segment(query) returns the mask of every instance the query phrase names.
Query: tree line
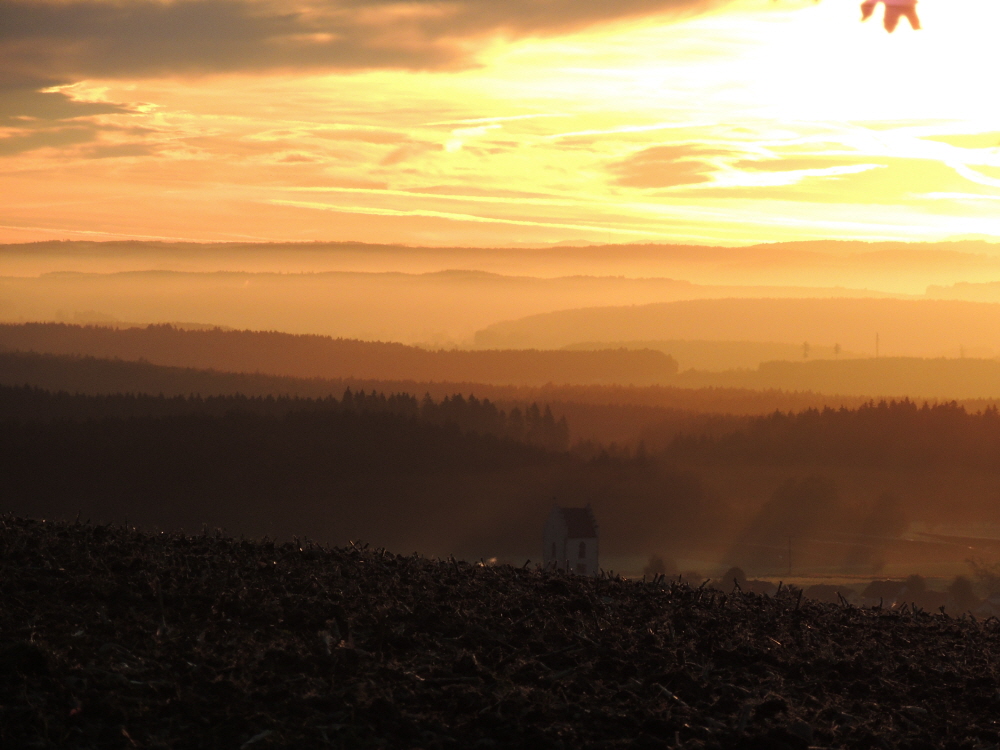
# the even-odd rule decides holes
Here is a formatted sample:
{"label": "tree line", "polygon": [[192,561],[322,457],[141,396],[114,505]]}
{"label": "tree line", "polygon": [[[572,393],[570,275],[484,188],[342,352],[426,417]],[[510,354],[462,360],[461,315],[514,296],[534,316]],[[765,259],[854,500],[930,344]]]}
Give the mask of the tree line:
{"label": "tree line", "polygon": [[[552,504],[593,505],[601,520],[604,550],[652,550],[665,541],[689,547],[711,528],[717,510],[693,474],[622,456],[585,457],[528,443],[531,430],[555,424],[542,408],[530,408],[521,415],[522,442],[500,432],[519,429],[517,418],[480,399],[454,397],[437,402],[405,395],[351,392],[341,399],[311,400],[260,398],[171,399],[152,396],[82,397],[6,387],[0,395],[0,511],[40,518],[75,518],[200,531],[202,524],[257,536],[307,535],[317,540],[340,543],[360,539],[400,551],[459,555],[475,559],[482,555],[537,558],[539,533]],[[93,416],[103,406],[105,416]]]}
{"label": "tree line", "polygon": [[688,433],[676,436],[665,451],[671,457],[701,462],[815,465],[846,465],[909,470],[953,466],[994,471],[1000,470],[1000,413],[994,405],[973,413],[955,402],[919,405],[911,400],[868,402],[855,409],[841,408],[808,409],[798,413],[776,412],[768,416],[745,418],[733,423],[734,429],[723,434]]}
{"label": "tree line", "polygon": [[569,446],[569,427],[565,417],[555,418],[550,407],[533,403],[523,409],[516,406],[506,411],[487,399],[453,394],[436,401],[428,393],[420,400],[407,393],[386,394],[382,392],[346,389],[341,399],[331,396],[312,398],[277,396],[213,395],[168,396],[144,394],[125,394],[89,395],[60,392],[53,393],[29,386],[0,386],[0,416],[7,421],[67,420],[147,417],[158,418],[197,414],[221,416],[236,412],[249,413],[261,416],[280,417],[299,412],[335,414],[342,412],[382,413],[423,420],[431,424],[456,427],[462,431],[509,439],[556,451],[565,451]]}

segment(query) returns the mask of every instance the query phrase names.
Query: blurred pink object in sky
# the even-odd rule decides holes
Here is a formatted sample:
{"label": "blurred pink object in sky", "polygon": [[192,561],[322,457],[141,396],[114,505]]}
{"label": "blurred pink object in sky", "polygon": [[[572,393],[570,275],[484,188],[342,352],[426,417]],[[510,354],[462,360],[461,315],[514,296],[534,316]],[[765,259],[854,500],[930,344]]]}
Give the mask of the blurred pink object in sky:
{"label": "blurred pink object in sky", "polygon": [[872,14],[878,2],[885,2],[884,27],[891,34],[895,29],[901,16],[905,16],[914,30],[920,30],[920,23],[916,11],[916,0],[867,0],[861,6],[863,21],[868,19]]}

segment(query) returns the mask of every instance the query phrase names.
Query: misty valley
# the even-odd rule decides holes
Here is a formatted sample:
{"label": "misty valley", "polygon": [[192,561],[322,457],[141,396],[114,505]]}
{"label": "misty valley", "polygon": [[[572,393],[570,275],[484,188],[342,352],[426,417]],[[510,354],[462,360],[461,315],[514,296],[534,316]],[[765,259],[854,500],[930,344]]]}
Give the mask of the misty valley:
{"label": "misty valley", "polygon": [[[1000,543],[990,536],[1000,525],[1000,416],[990,400],[936,403],[846,398],[836,405],[808,391],[791,401],[778,392],[668,386],[456,386],[459,375],[425,384],[401,378],[426,365],[401,363],[398,351],[387,349],[394,380],[279,376],[152,364],[145,357],[188,365],[256,361],[272,371],[314,361],[303,374],[342,373],[361,351],[369,377],[388,355],[351,342],[176,329],[168,326],[120,330],[62,325],[6,326],[0,337],[36,348],[140,355],[141,362],[79,354],[0,353],[3,475],[7,511],[26,516],[128,523],[155,530],[217,528],[246,537],[308,537],[319,544],[363,541],[390,549],[514,564],[541,564],[540,530],[552,506],[591,506],[599,520],[602,567],[632,577],[665,574],[729,585],[723,571],[810,587],[832,586],[860,601],[872,579],[920,575],[943,594],[958,578],[979,580],[978,608],[988,596]],[[545,360],[541,352],[493,352],[491,363],[546,374],[592,365],[586,360]],[[636,363],[608,349],[596,365],[626,368]],[[434,365],[461,375],[478,364],[455,361]]]}
{"label": "misty valley", "polygon": [[[0,503],[0,636],[0,739],[12,747],[187,747],[626,748],[993,747],[1000,642],[1000,307],[987,284],[971,291],[930,272],[927,293],[791,286],[777,276],[735,286],[732,267],[799,253],[802,267],[830,268],[856,281],[879,262],[919,271],[917,253],[971,253],[977,243],[947,249],[800,247],[754,247],[743,260],[730,250],[625,246],[618,261],[654,260],[699,279],[543,275],[590,263],[605,274],[615,259],[592,248],[559,248],[537,253],[347,245],[194,248],[184,244],[0,246]],[[531,262],[534,276],[510,274],[508,265]]]}

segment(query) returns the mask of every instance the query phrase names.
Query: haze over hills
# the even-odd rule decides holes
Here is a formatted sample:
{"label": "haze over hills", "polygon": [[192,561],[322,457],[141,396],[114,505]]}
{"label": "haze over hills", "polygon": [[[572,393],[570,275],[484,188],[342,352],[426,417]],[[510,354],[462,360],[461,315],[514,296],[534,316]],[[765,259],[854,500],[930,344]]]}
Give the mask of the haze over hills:
{"label": "haze over hills", "polygon": [[456,394],[490,400],[504,408],[528,408],[533,404],[550,405],[556,418],[569,420],[571,440],[635,446],[647,430],[661,437],[668,422],[674,432],[684,429],[695,421],[705,429],[704,415],[756,415],[828,406],[855,407],[864,402],[864,398],[719,387],[697,389],[666,386],[629,387],[615,386],[508,386],[461,382],[426,382],[347,378],[300,378],[254,373],[238,373],[157,365],[148,362],[61,355],[0,351],[0,386],[28,386],[54,392],[100,396],[119,394],[156,394],[169,399],[197,395],[201,397],[231,396],[289,398],[340,398],[348,388],[356,392],[409,393],[441,400]]}
{"label": "haze over hills", "polygon": [[87,355],[62,355],[29,351],[5,351],[0,348],[0,385],[29,385],[47,390],[94,395],[120,393],[154,393],[168,396],[207,395],[233,395],[317,398],[340,395],[345,388],[391,392],[429,393],[434,399],[457,393],[471,394],[501,402],[570,402],[600,407],[628,407],[638,414],[647,409],[687,410],[716,414],[767,414],[776,410],[792,411],[829,406],[856,406],[866,401],[865,397],[842,397],[838,395],[718,386],[698,388],[669,385],[644,386],[548,384],[540,386],[516,386],[457,381],[392,380],[373,378],[302,378],[257,372],[237,372],[154,364],[146,360],[109,359]]}
{"label": "haze over hills", "polygon": [[[19,386],[35,416],[8,411],[6,435],[14,455],[33,455],[31,467],[17,465],[23,502],[32,498],[30,477],[45,450],[60,434],[76,458],[60,455],[60,479],[47,484],[47,498],[30,500],[36,512],[72,516],[80,507],[67,477],[103,477],[109,473],[125,477],[142,496],[156,499],[145,517],[119,488],[92,497],[100,512],[183,525],[215,517],[168,468],[180,460],[198,468],[197,482],[205,500],[253,494],[254,519],[228,515],[239,528],[294,530],[285,521],[324,523],[335,531],[351,513],[351,498],[389,498],[407,505],[407,518],[415,518],[445,497],[448,507],[480,488],[488,519],[465,517],[443,538],[405,532],[395,537],[372,515],[363,532],[396,544],[418,543],[434,550],[451,543],[468,555],[526,550],[528,533],[554,494],[621,514],[623,498],[631,498],[621,521],[603,527],[636,574],[649,553],[677,554],[684,547],[671,524],[677,513],[700,496],[718,510],[719,524],[696,523],[700,560],[724,553],[757,566],[781,565],[739,547],[742,529],[756,529],[769,515],[776,488],[818,473],[824,478],[823,510],[852,528],[888,502],[894,510],[894,535],[909,524],[995,524],[995,499],[999,474],[988,445],[980,445],[969,425],[997,439],[995,400],[925,409],[915,404],[861,406],[867,398],[729,388],[572,386],[532,388],[439,383],[426,386],[436,400],[459,392],[489,399],[508,411],[532,401],[551,408],[554,423],[567,419],[574,458],[545,459],[541,464],[567,467],[560,475],[513,465],[497,473],[472,471],[445,446],[427,465],[387,438],[396,428],[375,435],[328,471],[322,456],[337,441],[354,440],[334,424],[323,423],[321,445],[300,434],[307,422],[276,424],[266,415],[325,406],[278,401],[245,405],[241,397],[210,401],[209,394],[289,394],[341,398],[347,386],[420,396],[426,385],[306,379],[164,367],[145,362],[0,352],[0,381]],[[910,565],[917,561],[955,571],[954,542],[915,545],[906,537],[879,538],[875,547],[868,529],[863,569]],[[845,542],[808,523],[796,527],[800,563],[818,568],[860,564]],[[292,491],[272,480],[228,482],[228,472],[238,472],[250,456],[272,456],[298,474]],[[902,361],[888,358],[781,365],[797,371],[827,365],[893,367]],[[107,396],[95,399],[23,391],[26,383],[48,389],[103,394],[147,392],[153,397]],[[126,340],[131,331],[24,325],[23,330],[83,331]],[[499,462],[508,453],[476,442],[479,463]],[[663,501],[674,478],[698,492]],[[949,444],[938,465],[924,460],[935,439]],[[166,330],[172,336],[200,341],[213,332]],[[387,479],[381,467],[395,461],[412,468]],[[497,533],[495,519],[520,517],[515,529]],[[977,360],[922,361],[916,365],[978,365]],[[203,394],[183,405],[156,394]],[[228,453],[218,463],[201,455],[226,444]],[[128,456],[127,469],[111,470],[108,456]],[[805,412],[794,419],[773,410],[802,412],[818,406],[834,410]],[[658,503],[659,522],[649,525],[650,503]],[[260,412],[260,417],[227,416],[230,410]],[[337,476],[357,475],[357,483],[344,487]],[[754,438],[761,427],[771,431],[765,444]],[[337,502],[331,505],[327,488],[340,487]],[[76,426],[61,425],[59,419],[75,414]],[[767,527],[771,537],[783,533],[781,523]],[[525,520],[523,503],[530,495],[531,519]],[[691,372],[675,376],[674,383],[690,381]],[[859,436],[879,449],[869,455]],[[366,451],[380,453],[376,460],[362,461]],[[116,492],[113,512],[105,501]],[[462,529],[480,528],[470,539]],[[82,424],[93,417],[102,424]]]}
{"label": "haze over hills", "polygon": [[[251,533],[293,534],[302,523],[329,540],[360,534],[374,542],[475,556],[487,553],[526,557],[553,495],[590,501],[604,518],[602,550],[641,560],[650,553],[725,555],[724,560],[769,571],[783,570],[786,536],[794,535],[798,566],[869,573],[918,559],[954,569],[954,551],[996,549],[985,540],[957,540],[942,534],[918,544],[903,534],[911,523],[997,523],[995,498],[1000,475],[996,452],[1000,431],[996,409],[974,414],[953,404],[925,408],[909,402],[756,417],[673,415],[644,429],[648,450],[631,452],[583,444],[565,452],[565,432],[553,431],[560,444],[541,454],[531,433],[519,432],[521,445],[511,442],[516,421],[483,401],[453,399],[435,403],[408,396],[350,394],[320,400],[69,395],[22,388],[0,388],[0,454],[11,489],[8,507],[43,517],[73,517],[78,510],[103,521],[123,517],[173,527],[208,522]],[[542,424],[560,425],[546,410]]]}
{"label": "haze over hills", "polygon": [[870,357],[846,360],[774,361],[761,363],[757,369],[743,371],[703,372],[692,370],[679,374],[672,382],[681,386],[704,388],[713,386],[864,395],[879,399],[885,398],[947,401],[957,399],[995,399],[1000,397],[1000,362],[995,359],[957,358]]}
{"label": "haze over hills", "polygon": [[830,299],[744,299],[694,300],[645,305],[575,309],[536,315],[492,325],[476,333],[476,343],[481,346],[559,348],[583,341],[663,340],[766,341],[797,345],[840,346],[845,350],[875,356],[878,335],[881,355],[912,356],[988,356],[1000,351],[1000,304],[937,300],[864,299]]}
{"label": "haze over hills", "polygon": [[792,361],[834,359],[850,359],[866,356],[829,346],[756,341],[717,341],[670,339],[666,340],[631,340],[596,342],[578,342],[561,348],[568,350],[601,350],[622,348],[631,349],[651,349],[667,353],[677,361],[680,370],[721,371],[736,369],[755,369],[765,362],[780,360]]}
{"label": "haze over hills", "polygon": [[[958,281],[1000,277],[1000,261],[986,243],[926,246],[814,243],[736,248],[637,246],[484,251],[351,245],[190,245],[53,243],[39,248],[0,248],[0,318],[51,319],[101,323],[90,327],[38,323],[0,326],[0,348],[51,354],[0,354],[0,383],[100,394],[119,392],[339,396],[348,388],[444,397],[459,393],[490,399],[505,409],[541,403],[568,422],[571,442],[596,462],[604,449],[668,451],[677,435],[722,435],[742,431],[752,415],[817,408],[855,408],[871,399],[961,400],[969,411],[982,411],[1000,399],[1000,362],[984,358],[1000,352],[1000,304],[929,298],[916,283],[937,282],[933,295]],[[965,495],[975,498],[966,520],[997,485],[992,473],[945,480],[931,492],[918,474],[844,465],[830,468],[850,502],[873,503],[880,493],[897,490],[913,498],[927,519]],[[715,465],[704,474],[707,494],[724,499],[733,528],[747,521],[792,473],[813,471],[806,459],[797,464]],[[430,351],[397,342],[466,343],[470,350]],[[121,321],[197,321],[179,326],[128,327]],[[354,340],[294,334],[301,331],[327,332]],[[637,482],[645,470],[640,460],[629,468]],[[836,288],[839,277],[857,282],[857,288]],[[584,497],[588,488],[573,484],[573,498]]]}
{"label": "haze over hills", "polygon": [[304,273],[186,272],[146,270],[104,274],[58,272],[35,277],[0,277],[0,319],[11,321],[50,321],[115,324],[118,320],[144,324],[174,321],[197,321],[225,326],[432,345],[471,344],[474,331],[501,320],[587,305],[620,305],[688,299],[731,297],[888,296],[880,293],[845,289],[708,286],[672,279],[580,276],[549,278],[506,276],[480,271],[438,271],[419,274],[343,272]]}
{"label": "haze over hills", "polygon": [[347,378],[393,380],[471,382],[511,385],[542,385],[548,383],[647,385],[664,382],[678,370],[675,362],[665,353],[651,350],[565,351],[430,351],[401,344],[362,341],[264,331],[182,330],[166,325],[125,329],[57,324],[0,325],[0,349],[144,360],[157,364],[311,378]]}
{"label": "haze over hills", "polygon": [[1000,282],[995,281],[981,283],[965,282],[960,282],[950,285],[932,285],[927,288],[927,295],[940,299],[952,299],[985,302],[1000,302]]}
{"label": "haze over hills", "polygon": [[352,242],[264,243],[88,242],[43,242],[0,245],[0,276],[34,276],[55,270],[103,273],[157,269],[196,272],[230,271],[287,273],[342,272],[388,272],[416,274],[455,269],[476,270],[511,276],[624,276],[634,278],[678,278],[705,285],[845,287],[921,295],[928,285],[1000,280],[1000,243],[971,240],[929,243],[834,241],[782,242],[737,247],[661,244],[630,244],[570,246],[467,248],[368,244]]}
{"label": "haze over hills", "polygon": [[[1000,278],[1000,253],[996,244],[968,241],[948,243],[801,242],[735,247],[672,245],[632,245],[488,249],[415,247],[353,243],[264,243],[50,242],[0,246],[0,320],[144,324],[184,321],[210,326],[306,333],[442,347],[475,347],[474,332],[505,321],[570,309],[726,298],[880,298],[920,299],[971,296],[994,301],[988,283]],[[578,336],[562,344],[643,339],[740,339],[762,343],[793,343],[758,330],[736,337],[622,333],[611,336]],[[864,353],[872,348],[868,341],[860,348],[840,340],[843,349]],[[809,338],[815,347],[832,347],[835,342]],[[714,367],[742,366],[738,356]],[[896,349],[895,354],[936,353]]]}
{"label": "haze over hills", "polygon": [[644,412],[668,409],[710,413],[753,414],[821,407],[855,406],[869,399],[961,400],[976,411],[1000,398],[1000,362],[994,359],[881,357],[762,362],[757,368],[716,371],[688,370],[678,373],[672,357],[654,350],[543,351],[513,350],[432,352],[408,346],[251,331],[186,331],[164,325],[124,330],[56,324],[0,325],[0,383],[88,393],[127,392],[318,396],[339,395],[346,388],[429,393],[437,398],[460,392],[512,403],[557,402],[583,430],[577,437],[599,435],[605,440],[631,440],[641,425],[664,416]]}

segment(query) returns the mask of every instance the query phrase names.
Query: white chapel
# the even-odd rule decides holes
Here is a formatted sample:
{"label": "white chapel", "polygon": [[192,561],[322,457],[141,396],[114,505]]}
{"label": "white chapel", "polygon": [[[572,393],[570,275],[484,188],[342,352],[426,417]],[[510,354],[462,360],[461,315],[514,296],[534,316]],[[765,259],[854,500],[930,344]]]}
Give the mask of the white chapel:
{"label": "white chapel", "polygon": [[573,507],[569,508],[554,506],[545,524],[543,534],[543,565],[546,570],[563,570],[583,575],[594,575],[598,573],[598,529],[590,504],[584,507]]}

